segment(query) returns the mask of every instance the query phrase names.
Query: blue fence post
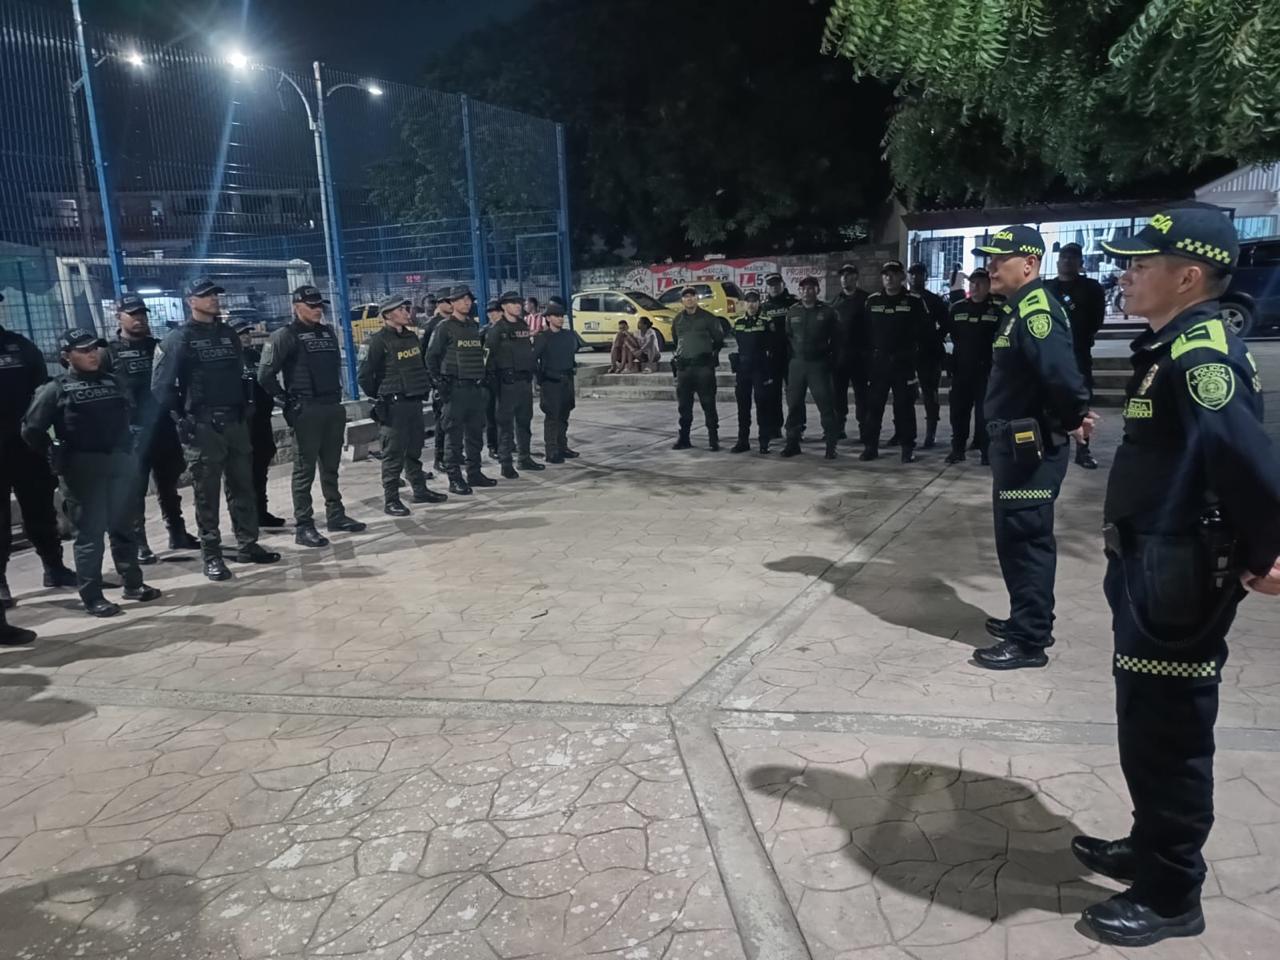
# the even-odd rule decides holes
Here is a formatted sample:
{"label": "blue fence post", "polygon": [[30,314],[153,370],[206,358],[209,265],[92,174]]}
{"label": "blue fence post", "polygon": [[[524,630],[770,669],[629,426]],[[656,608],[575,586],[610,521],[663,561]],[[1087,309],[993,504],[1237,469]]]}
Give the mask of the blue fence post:
{"label": "blue fence post", "polygon": [[321,187],[325,192],[329,210],[330,243],[333,254],[333,275],[331,282],[338,302],[334,305],[338,313],[335,326],[342,331],[345,351],[348,380],[348,392],[352,400],[359,398],[357,358],[352,328],[350,298],[346,273],[340,214],[333,185],[332,167],[324,119],[325,115],[325,101],[320,62],[315,61],[313,67],[317,99],[317,121],[320,140],[323,173]]}
{"label": "blue fence post", "polygon": [[478,196],[477,195],[473,145],[472,141],[469,99],[463,94],[461,102],[464,146],[472,254],[472,265],[480,316],[484,317],[484,308],[488,299],[488,278],[484,239],[482,235]]}
{"label": "blue fence post", "polygon": [[[108,258],[111,270],[115,297],[121,296],[124,289],[124,270],[123,253],[117,242],[115,219],[107,172],[107,161],[104,155],[98,123],[92,80],[92,65],[85,40],[84,29],[79,0],[72,0],[72,5],[77,41],[77,48],[82,74],[81,78],[86,100],[87,116],[95,164]],[[81,216],[88,216],[90,211],[84,211]]]}
{"label": "blue fence post", "polygon": [[561,264],[561,295],[565,304],[566,312],[570,314],[570,325],[572,329],[572,319],[570,307],[572,292],[572,276],[567,183],[565,138],[563,124],[557,123],[555,127],[558,174],[559,202],[558,230],[559,234],[559,249]]}

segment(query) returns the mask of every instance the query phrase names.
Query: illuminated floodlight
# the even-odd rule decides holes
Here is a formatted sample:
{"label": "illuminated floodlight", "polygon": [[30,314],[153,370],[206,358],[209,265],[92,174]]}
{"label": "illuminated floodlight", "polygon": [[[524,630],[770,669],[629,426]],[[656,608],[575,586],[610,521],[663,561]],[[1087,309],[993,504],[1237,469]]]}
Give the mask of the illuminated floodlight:
{"label": "illuminated floodlight", "polygon": [[234,49],[226,55],[226,61],[234,70],[243,70],[247,68],[249,64],[249,58],[240,50]]}
{"label": "illuminated floodlight", "polygon": [[377,97],[384,95],[384,90],[374,81],[364,81],[364,89],[371,95]]}
{"label": "illuminated floodlight", "polygon": [[141,68],[145,65],[145,61],[142,55],[136,51],[131,51],[124,55],[125,61],[134,68]]}

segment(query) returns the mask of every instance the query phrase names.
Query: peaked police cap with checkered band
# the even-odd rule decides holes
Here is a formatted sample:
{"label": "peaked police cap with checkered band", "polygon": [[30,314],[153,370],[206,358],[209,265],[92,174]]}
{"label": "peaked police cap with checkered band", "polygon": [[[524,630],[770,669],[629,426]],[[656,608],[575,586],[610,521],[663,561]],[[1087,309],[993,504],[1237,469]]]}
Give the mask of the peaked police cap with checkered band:
{"label": "peaked police cap with checkered band", "polygon": [[972,252],[975,256],[1033,256],[1043,257],[1045,252],[1045,243],[1039,231],[1029,226],[1020,224],[1007,227],[998,231],[982,244],[974,248]]}
{"label": "peaked police cap with checkered band", "polygon": [[1235,266],[1239,256],[1238,235],[1232,222],[1220,209],[1208,207],[1175,208],[1158,214],[1134,236],[1114,238],[1101,244],[1104,250],[1119,257],[1138,257],[1160,255],[1171,255],[1208,263],[1230,270]]}

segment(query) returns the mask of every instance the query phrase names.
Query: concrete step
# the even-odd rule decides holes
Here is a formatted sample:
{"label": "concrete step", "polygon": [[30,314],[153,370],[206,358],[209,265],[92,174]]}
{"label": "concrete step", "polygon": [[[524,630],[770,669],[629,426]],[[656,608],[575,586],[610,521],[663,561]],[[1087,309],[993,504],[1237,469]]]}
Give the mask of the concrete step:
{"label": "concrete step", "polygon": [[[676,397],[674,385],[625,386],[589,386],[579,390],[578,399],[584,401],[665,401],[675,403]],[[1123,405],[1124,389],[1102,385],[1094,389],[1094,406],[1101,408],[1117,408]],[[717,404],[732,404],[736,402],[734,391],[730,388],[718,387],[717,392]],[[945,387],[940,392],[941,401],[945,407],[949,393]]]}

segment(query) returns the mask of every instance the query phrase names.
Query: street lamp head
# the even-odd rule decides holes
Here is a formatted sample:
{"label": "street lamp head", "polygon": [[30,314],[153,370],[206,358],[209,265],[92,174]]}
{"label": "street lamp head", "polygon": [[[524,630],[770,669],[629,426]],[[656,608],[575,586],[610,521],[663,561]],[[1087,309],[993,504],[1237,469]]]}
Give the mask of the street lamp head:
{"label": "street lamp head", "polygon": [[384,90],[374,81],[370,80],[364,82],[364,88],[371,96],[378,97],[383,96]]}
{"label": "street lamp head", "polygon": [[136,51],[129,51],[124,57],[125,61],[132,67],[140,69],[145,65],[145,61],[142,55]]}
{"label": "street lamp head", "polygon": [[240,50],[234,49],[226,55],[226,61],[234,70],[243,70],[247,68],[249,64],[249,58]]}

